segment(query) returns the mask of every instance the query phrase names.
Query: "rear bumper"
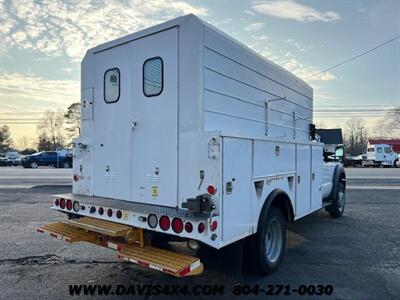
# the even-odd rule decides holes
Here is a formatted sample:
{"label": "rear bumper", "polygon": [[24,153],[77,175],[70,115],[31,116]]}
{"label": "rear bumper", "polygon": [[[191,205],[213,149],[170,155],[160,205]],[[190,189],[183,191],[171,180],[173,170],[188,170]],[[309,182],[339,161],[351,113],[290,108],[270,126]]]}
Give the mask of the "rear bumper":
{"label": "rear bumper", "polygon": [[[94,218],[126,225],[151,231],[177,236],[183,238],[197,240],[209,245],[217,249],[221,248],[221,226],[212,232],[211,225],[215,219],[220,225],[219,215],[213,215],[201,213],[195,214],[182,209],[153,205],[132,202],[108,198],[87,196],[71,194],[61,194],[53,196],[53,205],[51,208],[65,213]],[[158,221],[163,216],[167,216],[171,222],[175,218],[183,219],[184,227],[182,232],[177,233],[172,229],[172,225],[168,230],[162,230],[157,221],[157,225],[153,228],[148,225],[148,218],[151,214],[156,216]],[[67,204],[63,209],[60,205],[60,199],[64,199],[66,203],[69,199],[72,203],[72,207],[67,208]],[[185,226],[188,222],[192,224],[192,230],[188,232]],[[203,226],[199,224],[204,224],[204,232],[199,232],[198,228]],[[80,205],[73,205],[76,201]],[[76,210],[77,206],[80,209]]]}

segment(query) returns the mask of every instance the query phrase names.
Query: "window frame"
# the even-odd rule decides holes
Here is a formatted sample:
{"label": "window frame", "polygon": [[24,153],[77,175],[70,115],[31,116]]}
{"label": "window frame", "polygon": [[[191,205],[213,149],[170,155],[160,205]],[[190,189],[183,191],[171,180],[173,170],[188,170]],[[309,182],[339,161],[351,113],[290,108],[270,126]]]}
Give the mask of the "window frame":
{"label": "window frame", "polygon": [[[158,96],[163,92],[164,86],[164,64],[163,60],[160,56],[156,56],[147,59],[143,62],[142,69],[142,91],[144,95],[144,96],[149,98]],[[159,59],[161,62],[161,89],[159,93],[150,95],[146,94],[145,89],[145,66],[148,61],[155,60],[155,59]]]}
{"label": "window frame", "polygon": [[[104,72],[103,79],[103,99],[106,104],[110,104],[118,102],[120,98],[121,90],[121,73],[119,68],[118,67],[114,67],[109,69],[108,69]],[[117,70],[118,72],[119,79],[118,88],[118,98],[114,101],[107,101],[106,98],[106,92],[105,94],[106,88],[106,75],[109,71],[113,71],[111,70]]]}

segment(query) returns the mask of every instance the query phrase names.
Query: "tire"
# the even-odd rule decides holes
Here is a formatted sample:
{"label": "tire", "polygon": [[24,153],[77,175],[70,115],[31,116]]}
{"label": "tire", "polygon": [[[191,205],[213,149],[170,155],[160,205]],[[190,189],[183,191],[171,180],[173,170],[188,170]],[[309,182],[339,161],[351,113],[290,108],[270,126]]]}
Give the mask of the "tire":
{"label": "tire", "polygon": [[29,166],[31,167],[29,168],[37,168],[38,167],[38,163],[36,161],[32,161]]}
{"label": "tire", "polygon": [[399,168],[400,167],[399,160],[400,159],[396,159],[394,162],[393,167],[395,168]]}
{"label": "tire", "polygon": [[62,163],[62,167],[66,169],[66,168],[70,168],[70,164],[66,161]]}
{"label": "tire", "polygon": [[250,251],[245,259],[253,258],[251,262],[251,269],[258,274],[268,275],[274,273],[278,268],[282,260],[286,244],[286,221],[278,208],[270,207],[267,212],[260,216],[262,220],[259,226],[258,232],[249,241],[251,244]]}
{"label": "tire", "polygon": [[345,205],[346,196],[345,193],[345,187],[343,183],[339,181],[338,191],[331,205],[329,206],[328,211],[330,215],[331,216],[335,218],[341,217],[344,211]]}

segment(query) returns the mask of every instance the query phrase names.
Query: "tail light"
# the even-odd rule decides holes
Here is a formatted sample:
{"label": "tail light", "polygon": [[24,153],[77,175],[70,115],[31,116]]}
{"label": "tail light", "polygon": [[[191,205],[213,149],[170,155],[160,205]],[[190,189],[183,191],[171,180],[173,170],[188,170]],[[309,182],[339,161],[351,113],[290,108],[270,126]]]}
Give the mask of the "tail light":
{"label": "tail light", "polygon": [[158,223],[158,219],[156,215],[154,214],[150,214],[148,217],[147,221],[150,228],[154,228],[156,227]]}
{"label": "tail light", "polygon": [[56,199],[54,203],[55,206],[59,206],[59,199]]}
{"label": "tail light", "polygon": [[79,179],[78,175],[74,174],[76,175],[73,175],[73,179],[74,181],[78,181]]}
{"label": "tail light", "polygon": [[107,213],[108,217],[112,217],[113,213],[112,209],[110,207],[107,211]]}
{"label": "tail light", "polygon": [[198,226],[198,231],[199,233],[203,233],[205,229],[205,224],[204,223],[200,223]]}
{"label": "tail light", "polygon": [[98,210],[98,212],[101,216],[102,214],[103,216],[104,210],[101,206]]}
{"label": "tail light", "polygon": [[213,230],[213,232],[217,229],[217,225],[218,225],[216,220],[215,220],[211,223],[210,228],[212,232]]}
{"label": "tail light", "polygon": [[72,210],[73,205],[71,200],[69,198],[66,202],[66,207],[68,210]]}
{"label": "tail light", "polygon": [[122,216],[122,213],[119,209],[116,213],[116,216],[119,220]]}
{"label": "tail light", "polygon": [[191,233],[193,229],[193,225],[189,222],[186,222],[185,225],[185,231],[189,233]]}
{"label": "tail light", "polygon": [[207,188],[207,192],[211,195],[215,195],[217,191],[217,188],[213,185],[209,185]]}
{"label": "tail light", "polygon": [[65,200],[66,199],[62,198],[60,200],[60,208],[64,209],[65,207]]}
{"label": "tail light", "polygon": [[182,219],[178,218],[174,218],[172,221],[172,228],[175,233],[181,233],[183,230],[183,223]]}
{"label": "tail light", "polygon": [[160,217],[159,223],[160,227],[163,231],[167,231],[170,227],[170,221],[168,217],[167,216],[164,216]]}

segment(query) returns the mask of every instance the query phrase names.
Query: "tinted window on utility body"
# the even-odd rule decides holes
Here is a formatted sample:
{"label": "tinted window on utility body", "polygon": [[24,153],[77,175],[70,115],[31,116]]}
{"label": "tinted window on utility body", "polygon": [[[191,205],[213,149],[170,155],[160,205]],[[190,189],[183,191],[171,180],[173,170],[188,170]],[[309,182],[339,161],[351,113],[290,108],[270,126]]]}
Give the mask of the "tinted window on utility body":
{"label": "tinted window on utility body", "polygon": [[104,99],[106,103],[112,103],[117,102],[120,96],[120,72],[118,68],[114,68],[107,70],[104,75]]}
{"label": "tinted window on utility body", "polygon": [[160,95],[163,89],[163,60],[159,57],[155,57],[149,59],[144,62],[143,67],[143,92],[145,96],[150,97]]}

